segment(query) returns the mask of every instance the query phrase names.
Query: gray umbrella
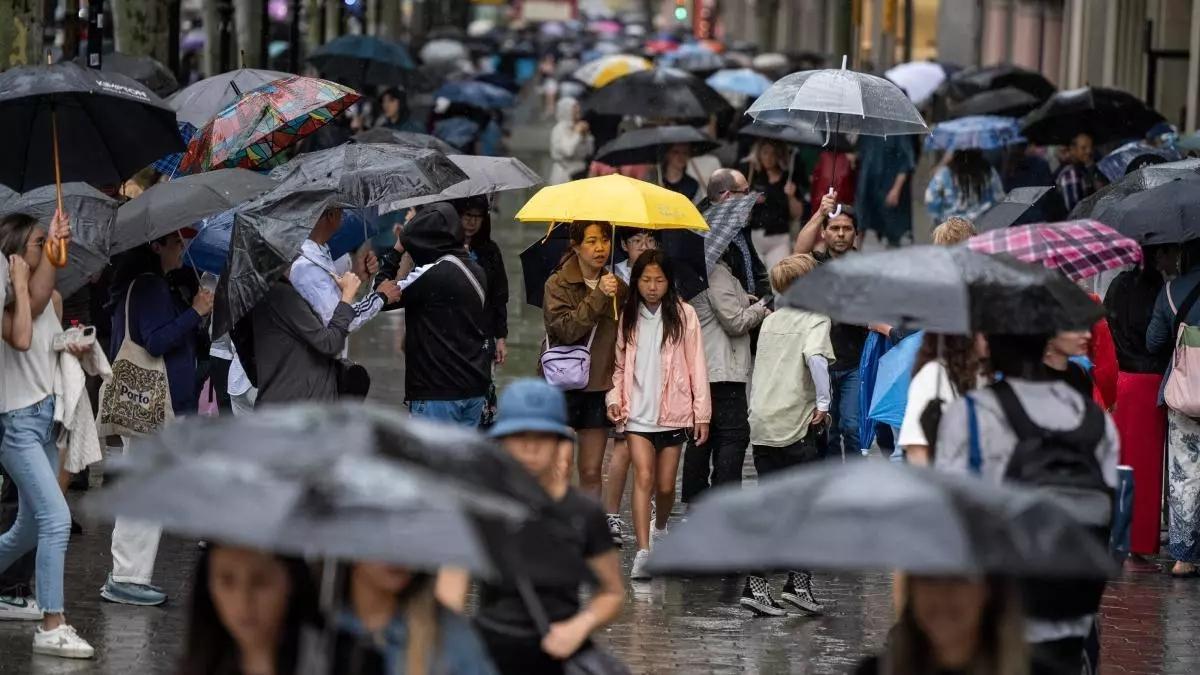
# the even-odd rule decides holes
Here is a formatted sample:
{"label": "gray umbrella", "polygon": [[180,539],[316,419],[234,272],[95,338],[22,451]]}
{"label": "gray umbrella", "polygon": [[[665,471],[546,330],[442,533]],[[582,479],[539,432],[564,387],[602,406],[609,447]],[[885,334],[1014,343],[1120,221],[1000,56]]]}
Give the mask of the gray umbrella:
{"label": "gray umbrella", "polygon": [[[102,270],[108,263],[111,250],[111,240],[118,212],[118,202],[85,183],[72,182],[62,184],[63,207],[69,218],[71,237],[67,266],[58,270],[55,288],[65,297],[85,285],[91,276]],[[57,207],[55,185],[47,185],[21,195],[11,194],[7,201],[0,195],[0,216],[12,213],[25,213],[48,225]]]}
{"label": "gray umbrella", "polygon": [[973,576],[994,573],[1021,577],[1104,578],[1114,573],[1114,565],[1103,543],[1043,493],[1029,489],[993,485],[973,476],[951,476],[927,469],[886,462],[862,462],[849,466],[828,463],[762,479],[756,488],[716,488],[690,510],[687,521],[676,527],[653,551],[650,568],[660,573],[715,573],[761,569],[896,570],[925,575]]}
{"label": "gray umbrella", "polygon": [[914,246],[874,253],[852,253],[824,265],[795,282],[783,296],[781,306],[801,308],[830,316],[835,321],[858,325],[881,323],[948,334],[967,335],[973,332],[1020,334],[1047,334],[1090,326],[1103,315],[1103,307],[1057,272],[1004,257],[993,257],[960,247]]}
{"label": "gray umbrella", "polygon": [[1191,180],[1200,179],[1200,159],[1187,159],[1178,161],[1147,166],[1127,174],[1120,180],[1099,190],[1081,201],[1074,207],[1067,218],[1071,220],[1094,218],[1097,213],[1131,195],[1161,186],[1176,179]]}
{"label": "gray umbrella", "polygon": [[219,112],[238,100],[246,93],[270,82],[289,76],[288,73],[274,71],[243,68],[203,79],[187,87],[168,98],[167,102],[176,112],[178,121],[190,123],[198,129],[202,128]]}
{"label": "gray umbrella", "polygon": [[448,155],[458,152],[454,147],[434,136],[416,132],[395,130],[385,127],[376,127],[356,134],[353,138],[358,143],[390,143],[437,150]]}
{"label": "gray umbrella", "polygon": [[358,405],[301,405],[276,407],[237,418],[190,418],[136,442],[137,450],[119,469],[125,478],[88,501],[89,511],[104,516],[125,516],[159,522],[169,531],[294,555],[379,560],[425,570],[453,564],[484,573],[494,571],[473,518],[516,523],[546,502],[545,494],[523,469],[476,433],[422,422],[382,409]]}
{"label": "gray umbrella", "polygon": [[454,184],[437,194],[411,198],[391,203],[381,207],[381,214],[415,206],[440,201],[492,194],[498,192],[536,187],[544,182],[539,175],[518,159],[511,157],[496,157],[453,154],[446,156],[468,176],[467,180]]}
{"label": "gray umbrella", "polygon": [[205,218],[224,211],[261,195],[275,187],[278,183],[267,176],[245,169],[233,168],[184,176],[157,184],[120,207],[113,239],[113,252],[118,253],[190,226]]}

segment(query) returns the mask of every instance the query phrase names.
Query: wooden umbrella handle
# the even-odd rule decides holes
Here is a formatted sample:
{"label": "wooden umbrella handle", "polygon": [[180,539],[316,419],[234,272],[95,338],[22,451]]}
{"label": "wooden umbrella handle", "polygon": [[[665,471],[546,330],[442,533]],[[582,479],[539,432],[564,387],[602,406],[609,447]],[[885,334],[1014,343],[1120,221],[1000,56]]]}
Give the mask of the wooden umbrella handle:
{"label": "wooden umbrella handle", "polygon": [[[57,131],[56,111],[51,108],[53,158],[55,177],[57,208],[56,214],[66,214],[63,205],[60,162],[59,155],[59,145]],[[50,263],[54,266],[59,268],[66,267],[68,260],[68,242],[52,236],[47,241],[47,256]]]}

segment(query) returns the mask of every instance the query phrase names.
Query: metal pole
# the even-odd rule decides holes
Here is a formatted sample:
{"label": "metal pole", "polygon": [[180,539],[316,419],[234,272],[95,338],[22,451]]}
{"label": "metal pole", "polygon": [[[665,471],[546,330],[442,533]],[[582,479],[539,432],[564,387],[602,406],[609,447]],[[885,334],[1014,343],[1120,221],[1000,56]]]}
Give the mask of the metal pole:
{"label": "metal pole", "polygon": [[300,65],[301,33],[300,28],[301,0],[290,0],[291,24],[289,30],[289,68],[292,73],[300,74]]}
{"label": "metal pole", "polygon": [[168,38],[167,45],[168,69],[183,83],[185,74],[181,72],[180,43],[181,17],[181,0],[170,0],[168,6]]}
{"label": "metal pole", "polygon": [[271,30],[270,17],[268,9],[269,0],[259,0],[260,4],[260,45],[258,57],[258,67],[263,68],[268,68],[269,62],[269,45],[271,37]]}
{"label": "metal pole", "polygon": [[218,0],[217,8],[219,23],[219,71],[223,73],[232,70],[233,32],[233,9],[232,0]]}

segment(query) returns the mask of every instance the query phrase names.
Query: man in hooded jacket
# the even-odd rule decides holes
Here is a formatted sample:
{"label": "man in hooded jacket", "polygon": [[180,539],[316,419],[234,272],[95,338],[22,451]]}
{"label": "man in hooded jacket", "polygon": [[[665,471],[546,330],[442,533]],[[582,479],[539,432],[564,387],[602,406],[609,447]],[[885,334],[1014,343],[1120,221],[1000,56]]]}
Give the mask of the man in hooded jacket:
{"label": "man in hooded jacket", "polygon": [[405,251],[410,255],[416,267],[412,273],[397,281],[402,289],[400,300],[387,306],[386,310],[405,308],[406,400],[414,416],[473,427],[479,424],[490,381],[490,352],[488,348],[486,297],[486,276],[482,268],[470,259],[466,251],[464,234],[457,211],[448,203],[436,203],[424,208],[403,228],[395,249],[381,261],[379,281],[395,278]]}

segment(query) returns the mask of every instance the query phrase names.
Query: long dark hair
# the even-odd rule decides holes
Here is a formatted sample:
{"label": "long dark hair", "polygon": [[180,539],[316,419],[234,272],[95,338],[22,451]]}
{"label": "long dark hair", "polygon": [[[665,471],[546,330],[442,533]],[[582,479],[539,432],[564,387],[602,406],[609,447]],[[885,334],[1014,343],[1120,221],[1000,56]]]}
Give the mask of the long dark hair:
{"label": "long dark hair", "polygon": [[990,364],[995,372],[1003,375],[1007,378],[1018,378],[1038,381],[1048,379],[1049,375],[1047,368],[1043,363],[1045,350],[1052,334],[1034,335],[989,334],[988,339]]}
{"label": "long dark hair", "polygon": [[[233,637],[222,623],[212,600],[209,578],[211,547],[202,553],[197,564],[184,655],[181,662],[180,675],[232,675],[240,672],[240,665],[237,660],[238,648]],[[280,557],[287,569],[290,585],[288,605],[284,619],[284,626],[276,654],[276,675],[290,675],[296,671],[300,642],[301,629],[306,625],[318,623],[317,598],[310,571],[306,563],[300,559]]]}
{"label": "long dark hair", "polygon": [[930,333],[925,333],[912,372],[914,376],[928,363],[938,361],[940,357],[946,368],[949,380],[958,396],[976,388],[979,374],[984,371],[984,364],[976,353],[974,336],[945,335]]}
{"label": "long dark hair", "polygon": [[948,166],[956,186],[964,193],[973,199],[979,199],[984,189],[990,182],[991,167],[981,151],[977,149],[955,150]]}
{"label": "long dark hair", "polygon": [[23,256],[31,234],[38,223],[37,219],[32,216],[21,213],[15,213],[4,216],[0,223],[0,253],[6,258],[12,255]]}
{"label": "long dark hair", "polygon": [[669,259],[662,250],[652,249],[641,254],[633,266],[630,278],[630,291],[627,295],[621,321],[622,340],[626,345],[632,341],[635,328],[638,322],[640,304],[643,302],[637,282],[649,265],[658,265],[667,279],[668,285],[659,310],[662,314],[663,326],[663,345],[681,340],[683,336],[683,322],[681,314],[681,301],[676,290],[674,273]]}

